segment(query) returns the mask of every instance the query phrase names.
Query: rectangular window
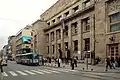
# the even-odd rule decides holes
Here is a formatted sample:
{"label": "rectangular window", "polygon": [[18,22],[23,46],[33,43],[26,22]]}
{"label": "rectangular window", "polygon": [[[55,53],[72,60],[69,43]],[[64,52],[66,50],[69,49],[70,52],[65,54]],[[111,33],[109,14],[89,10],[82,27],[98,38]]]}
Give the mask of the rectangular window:
{"label": "rectangular window", "polygon": [[61,43],[58,44],[58,49],[61,49]]}
{"label": "rectangular window", "polygon": [[54,39],[54,32],[51,32],[51,41],[55,40]]}
{"label": "rectangular window", "polygon": [[68,25],[66,25],[64,31],[64,37],[68,36]]}
{"label": "rectangular window", "polygon": [[111,23],[115,22],[120,21],[120,12],[117,13],[110,16],[110,21]]}
{"label": "rectangular window", "polygon": [[84,38],[85,44],[85,50],[88,51],[90,50],[90,38],[86,38],[85,40]]}
{"label": "rectangular window", "polygon": [[120,29],[120,12],[115,14],[114,14],[110,16],[110,31],[112,32],[119,31]]}
{"label": "rectangular window", "polygon": [[49,46],[47,46],[47,52],[49,55]]}
{"label": "rectangular window", "polygon": [[73,8],[74,12],[77,12],[79,8],[79,6],[75,6],[77,7]]}
{"label": "rectangular window", "polygon": [[78,51],[78,40],[75,40],[74,43],[74,51]]}
{"label": "rectangular window", "polygon": [[61,38],[61,32],[59,28],[56,32],[56,38],[59,39]]}
{"label": "rectangular window", "polygon": [[65,42],[65,50],[67,48],[68,50],[68,42]]}
{"label": "rectangular window", "polygon": [[69,11],[65,13],[66,18],[68,16],[69,16]]}
{"label": "rectangular window", "polygon": [[62,16],[60,16],[59,15],[58,20],[60,20]]}
{"label": "rectangular window", "polygon": [[50,22],[46,23],[49,25],[50,25]]}
{"label": "rectangular window", "polygon": [[84,30],[83,31],[85,32],[90,31],[90,18],[88,17],[82,20],[82,26]]}
{"label": "rectangular window", "polygon": [[85,8],[90,6],[90,0],[86,0],[83,4],[84,9]]}
{"label": "rectangular window", "polygon": [[55,19],[51,21],[53,22],[54,23],[55,23]]}
{"label": "rectangular window", "polygon": [[52,46],[52,52],[54,55],[54,49],[55,51],[54,47],[55,48],[53,44]]}
{"label": "rectangular window", "polygon": [[48,39],[46,39],[48,43],[49,41],[49,34],[46,34],[46,38]]}
{"label": "rectangular window", "polygon": [[78,32],[77,22],[73,23],[72,23],[71,27],[72,25],[72,34],[77,34]]}

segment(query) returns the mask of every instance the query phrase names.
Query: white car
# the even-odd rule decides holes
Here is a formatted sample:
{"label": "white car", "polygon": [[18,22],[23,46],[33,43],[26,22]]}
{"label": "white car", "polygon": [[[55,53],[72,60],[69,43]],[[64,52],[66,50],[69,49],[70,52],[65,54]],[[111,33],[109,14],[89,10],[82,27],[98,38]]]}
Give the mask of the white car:
{"label": "white car", "polygon": [[7,63],[5,59],[3,59],[2,64],[3,66],[7,66]]}

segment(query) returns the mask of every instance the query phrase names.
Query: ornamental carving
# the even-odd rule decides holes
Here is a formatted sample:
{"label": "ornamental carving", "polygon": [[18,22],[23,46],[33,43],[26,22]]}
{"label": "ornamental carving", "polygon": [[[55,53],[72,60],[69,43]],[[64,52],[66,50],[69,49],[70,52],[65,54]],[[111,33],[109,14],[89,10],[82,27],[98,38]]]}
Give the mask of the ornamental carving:
{"label": "ornamental carving", "polygon": [[115,10],[120,10],[120,0],[112,0],[112,1],[108,3],[108,12],[117,11]]}

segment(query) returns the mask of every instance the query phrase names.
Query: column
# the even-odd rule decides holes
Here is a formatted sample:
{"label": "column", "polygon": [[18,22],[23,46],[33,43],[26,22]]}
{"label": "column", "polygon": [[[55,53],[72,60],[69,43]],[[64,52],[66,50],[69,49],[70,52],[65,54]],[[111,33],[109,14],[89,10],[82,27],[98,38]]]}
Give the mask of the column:
{"label": "column", "polygon": [[52,51],[51,40],[51,33],[49,33],[49,57],[53,57],[50,55],[52,55]]}
{"label": "column", "polygon": [[68,48],[70,51],[70,56],[73,57],[73,51],[72,38],[72,30],[71,23],[69,23],[68,26],[68,33],[69,39],[68,44]]}
{"label": "column", "polygon": [[64,41],[64,33],[62,25],[61,24],[62,29],[61,27],[61,46],[62,56],[64,59],[65,54]]}
{"label": "column", "polygon": [[83,51],[83,44],[82,31],[82,27],[81,20],[78,20],[78,37],[79,35],[78,43],[78,47],[79,55],[81,56],[80,59],[82,59]]}
{"label": "column", "polygon": [[55,48],[55,52],[54,56],[56,59],[57,55],[57,39],[56,30],[54,31],[55,41],[55,45],[54,43]]}
{"label": "column", "polygon": [[[91,16],[90,14],[90,50],[91,52],[95,52],[95,46],[96,42],[95,37],[95,24],[94,17],[95,17],[93,13]],[[94,61],[93,62],[91,57],[90,56],[91,62],[92,64]],[[94,59],[93,58],[93,60],[94,60]]]}

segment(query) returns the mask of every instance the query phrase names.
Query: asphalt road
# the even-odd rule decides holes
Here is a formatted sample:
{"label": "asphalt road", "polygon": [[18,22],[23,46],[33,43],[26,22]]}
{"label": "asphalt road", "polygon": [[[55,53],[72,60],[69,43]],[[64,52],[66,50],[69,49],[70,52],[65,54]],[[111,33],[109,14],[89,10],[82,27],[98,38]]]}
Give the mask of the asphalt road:
{"label": "asphalt road", "polygon": [[0,73],[0,80],[41,80],[39,79],[44,80],[120,80],[120,74],[114,73],[99,73],[87,72],[83,72],[76,70],[64,69],[66,68],[62,69],[64,68],[54,68],[42,66],[29,66],[17,64],[16,63],[15,61],[9,61],[8,64],[8,66],[4,66],[4,73]]}

